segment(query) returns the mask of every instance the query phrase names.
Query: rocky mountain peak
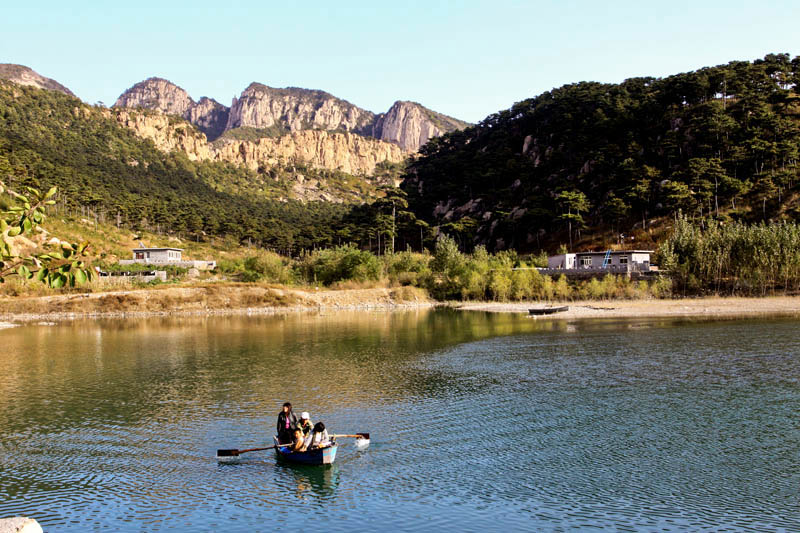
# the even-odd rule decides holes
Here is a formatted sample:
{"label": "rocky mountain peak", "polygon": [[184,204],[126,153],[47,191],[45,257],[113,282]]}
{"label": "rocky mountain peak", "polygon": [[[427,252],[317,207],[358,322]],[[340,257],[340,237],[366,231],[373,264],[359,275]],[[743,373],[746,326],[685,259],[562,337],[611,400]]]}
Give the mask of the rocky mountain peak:
{"label": "rocky mountain peak", "polygon": [[53,79],[42,76],[30,68],[22,65],[14,64],[0,64],[0,79],[4,79],[20,85],[33,86],[38,88],[58,91],[71,96],[75,96],[70,90]]}
{"label": "rocky mountain peak", "polygon": [[166,114],[178,115],[193,123],[213,141],[228,131],[236,130],[220,140],[241,138],[243,133],[247,138],[273,137],[300,131],[313,130],[348,132],[389,142],[401,147],[405,152],[415,152],[431,138],[470,125],[464,122],[433,111],[415,102],[396,101],[386,113],[375,114],[324,91],[294,87],[275,88],[254,81],[234,100],[229,108],[205,96],[196,103],[186,91],[166,79],[154,77],[138,83],[121,95],[114,107],[141,108],[158,110]]}
{"label": "rocky mountain peak", "polygon": [[259,83],[253,82],[241,93],[240,97],[233,100],[227,126],[227,130],[241,127],[268,128],[281,125],[289,132],[311,129],[338,130],[360,132],[368,127],[374,119],[374,114],[336,97],[324,91],[292,87],[282,88],[273,88]]}
{"label": "rocky mountain peak", "polygon": [[411,152],[415,152],[431,138],[456,130],[466,128],[470,124],[433,111],[416,102],[404,101],[396,101],[391,107],[387,113],[380,115],[376,121],[373,135],[382,140],[396,144],[405,150]]}
{"label": "rocky mountain peak", "polygon": [[166,79],[155,77],[151,77],[134,85],[119,97],[114,105],[115,107],[142,108],[157,110],[167,114],[183,116],[196,104],[185,90]]}
{"label": "rocky mountain peak", "polygon": [[125,108],[142,108],[160,111],[167,114],[180,116],[194,124],[212,140],[218,137],[224,132],[228,119],[229,108],[207,97],[202,97],[199,102],[195,102],[185,90],[168,80],[157,77],[152,77],[136,84],[121,95],[117,100],[114,107]]}

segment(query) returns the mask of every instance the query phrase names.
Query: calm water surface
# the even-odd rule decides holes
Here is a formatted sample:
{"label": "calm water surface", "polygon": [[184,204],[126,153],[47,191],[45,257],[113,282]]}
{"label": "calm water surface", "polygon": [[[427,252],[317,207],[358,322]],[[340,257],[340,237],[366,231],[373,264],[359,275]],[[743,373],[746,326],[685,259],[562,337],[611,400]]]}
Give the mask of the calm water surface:
{"label": "calm water surface", "polygon": [[[649,321],[549,322],[518,316],[443,311],[90,322],[0,330],[0,516],[27,515],[37,518],[48,531],[118,530],[265,531],[289,527],[344,531],[356,528],[448,531],[562,529],[675,530],[800,530],[800,323],[794,320],[699,322]],[[373,444],[363,453],[346,444],[332,467],[293,467],[277,463],[271,452],[253,452],[237,465],[217,465],[215,449],[269,445],[280,403],[288,399],[336,432],[370,431]]]}

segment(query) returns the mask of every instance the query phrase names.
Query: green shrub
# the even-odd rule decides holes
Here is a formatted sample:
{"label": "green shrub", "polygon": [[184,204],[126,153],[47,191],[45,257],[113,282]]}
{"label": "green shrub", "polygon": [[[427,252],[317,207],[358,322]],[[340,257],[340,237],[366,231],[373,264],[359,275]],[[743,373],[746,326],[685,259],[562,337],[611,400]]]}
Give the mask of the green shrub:
{"label": "green shrub", "polygon": [[328,285],[341,281],[376,281],[382,278],[383,266],[378,257],[369,252],[360,250],[353,245],[345,245],[334,248],[318,250],[304,255],[297,263],[295,267],[300,277],[309,283]]}
{"label": "green shrub", "polygon": [[293,280],[293,273],[288,260],[277,254],[272,252],[265,252],[258,255],[249,257],[244,262],[244,267],[246,272],[250,272],[249,277],[256,275],[258,279],[273,283],[290,284]]}

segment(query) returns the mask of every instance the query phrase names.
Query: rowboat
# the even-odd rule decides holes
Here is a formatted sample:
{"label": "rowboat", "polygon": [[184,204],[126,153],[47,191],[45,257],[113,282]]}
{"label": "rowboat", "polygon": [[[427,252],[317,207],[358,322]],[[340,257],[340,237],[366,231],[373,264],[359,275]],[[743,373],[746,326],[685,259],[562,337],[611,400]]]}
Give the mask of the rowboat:
{"label": "rowboat", "polygon": [[338,445],[334,443],[325,447],[303,452],[292,452],[288,446],[279,446],[278,438],[274,437],[275,446],[276,453],[279,459],[294,463],[312,465],[319,465],[332,464],[335,459]]}
{"label": "rowboat", "polygon": [[569,306],[562,306],[560,307],[555,307],[533,308],[529,308],[529,315],[546,315],[553,314],[561,312],[569,311]]}

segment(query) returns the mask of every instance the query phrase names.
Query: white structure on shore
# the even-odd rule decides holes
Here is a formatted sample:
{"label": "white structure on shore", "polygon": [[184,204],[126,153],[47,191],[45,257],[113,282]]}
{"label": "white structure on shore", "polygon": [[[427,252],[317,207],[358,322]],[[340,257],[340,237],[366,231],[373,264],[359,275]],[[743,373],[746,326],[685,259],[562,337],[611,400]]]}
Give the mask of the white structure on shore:
{"label": "white structure on shore", "polygon": [[650,272],[658,269],[650,263],[650,258],[653,251],[649,250],[608,250],[599,252],[582,252],[561,254],[548,257],[548,269],[542,269],[548,273],[587,273],[592,272],[613,273]]}
{"label": "white structure on shore", "polygon": [[120,260],[119,265],[142,264],[164,266],[173,266],[185,268],[195,268],[199,270],[213,270],[216,266],[216,261],[182,260],[182,249],[178,248],[149,248],[141,246],[141,247],[133,249],[133,259],[129,260]]}

